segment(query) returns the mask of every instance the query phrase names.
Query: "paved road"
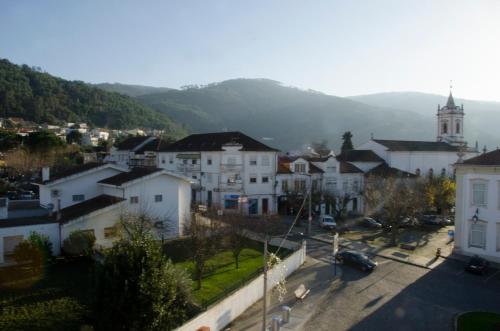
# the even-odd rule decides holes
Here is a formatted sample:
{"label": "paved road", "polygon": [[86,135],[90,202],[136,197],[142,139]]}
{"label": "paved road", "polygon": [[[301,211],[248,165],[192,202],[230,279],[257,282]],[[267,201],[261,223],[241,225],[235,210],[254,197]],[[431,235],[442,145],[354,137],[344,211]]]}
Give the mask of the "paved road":
{"label": "paved road", "polygon": [[[348,267],[343,267],[343,274],[340,282],[333,287],[323,303],[318,307],[305,326],[304,330],[360,330],[452,330],[454,316],[459,312],[479,309],[500,312],[500,271],[492,271],[484,277],[464,273],[462,264],[448,259],[434,270],[429,270],[377,257],[380,266],[369,275]],[[311,241],[308,246],[309,254],[318,258],[326,258],[331,252],[331,246]]]}

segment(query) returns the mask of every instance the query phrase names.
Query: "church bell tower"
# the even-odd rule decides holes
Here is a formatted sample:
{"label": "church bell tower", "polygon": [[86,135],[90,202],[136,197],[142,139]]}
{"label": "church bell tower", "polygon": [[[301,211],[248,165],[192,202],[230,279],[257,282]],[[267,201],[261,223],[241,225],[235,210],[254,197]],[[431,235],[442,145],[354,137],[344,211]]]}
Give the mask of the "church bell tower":
{"label": "church bell tower", "polygon": [[455,146],[460,146],[464,144],[464,111],[463,104],[456,107],[451,90],[446,104],[443,108],[438,105],[437,120],[437,141],[443,141]]}

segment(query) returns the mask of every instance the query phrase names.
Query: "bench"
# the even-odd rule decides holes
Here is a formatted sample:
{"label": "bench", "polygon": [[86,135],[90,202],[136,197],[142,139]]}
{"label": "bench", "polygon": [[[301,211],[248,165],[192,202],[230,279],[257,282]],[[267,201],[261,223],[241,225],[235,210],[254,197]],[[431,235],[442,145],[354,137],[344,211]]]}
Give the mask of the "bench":
{"label": "bench", "polygon": [[300,284],[299,286],[294,292],[296,299],[302,300],[307,296],[310,291],[310,289],[306,289],[304,285],[305,284]]}

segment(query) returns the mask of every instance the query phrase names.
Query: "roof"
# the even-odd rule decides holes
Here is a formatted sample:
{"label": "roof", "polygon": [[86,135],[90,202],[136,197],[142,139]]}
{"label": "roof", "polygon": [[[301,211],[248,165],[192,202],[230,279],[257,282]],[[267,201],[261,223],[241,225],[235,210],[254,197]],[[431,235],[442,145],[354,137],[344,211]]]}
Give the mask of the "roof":
{"label": "roof", "polygon": [[324,171],[310,162],[309,163],[309,172],[310,174],[317,173],[324,173]]}
{"label": "roof", "polygon": [[278,166],[277,173],[280,174],[291,174],[292,172],[288,167],[283,164],[279,164]]}
{"label": "roof", "polygon": [[61,209],[61,223],[64,223],[73,219],[75,219],[93,212],[110,206],[121,202],[126,199],[108,195],[100,195],[93,198],[71,206]]}
{"label": "roof", "polygon": [[447,101],[446,107],[449,109],[454,109],[456,108],[454,100],[452,94],[451,90]]}
{"label": "roof", "polygon": [[43,217],[37,217],[17,218],[0,220],[0,228],[5,228],[22,226],[37,225],[54,223],[58,223],[58,221],[52,218],[45,217],[41,216]]}
{"label": "roof", "polygon": [[242,151],[278,151],[278,150],[270,147],[240,132],[236,131],[234,132],[220,132],[216,133],[194,134],[186,137],[168,146],[163,147],[158,151],[167,152],[202,151],[223,151],[223,145],[230,144],[238,144],[242,145]]}
{"label": "roof", "polygon": [[494,166],[500,166],[500,150],[496,148],[496,150],[482,154],[478,156],[466,160],[461,164],[470,165]]}
{"label": "roof", "polygon": [[159,151],[163,149],[166,149],[173,142],[160,138],[155,138],[155,139],[147,143],[146,144],[135,151],[135,154],[144,154],[145,151]]}
{"label": "roof", "polygon": [[42,184],[47,184],[58,180],[67,177],[96,168],[103,166],[107,165],[106,164],[94,162],[84,164],[71,167],[59,170],[55,169],[51,169],[53,173],[50,173],[50,175],[49,180],[42,182],[38,182]]}
{"label": "roof", "polygon": [[340,173],[363,173],[363,171],[354,165],[350,163],[342,161],[340,163]]}
{"label": "roof", "polygon": [[327,156],[316,157],[312,157],[306,158],[311,162],[325,162],[332,157],[334,157],[333,155],[329,155]]}
{"label": "roof", "polygon": [[126,138],[125,140],[117,144],[116,147],[119,150],[130,150],[139,145],[145,141],[151,138],[150,136],[134,136],[132,137]]}
{"label": "roof", "polygon": [[340,154],[337,156],[337,160],[341,161],[354,162],[384,162],[384,160],[371,150],[348,150],[350,151],[345,151]]}
{"label": "roof", "polygon": [[106,178],[98,182],[99,183],[117,186],[120,186],[125,183],[147,176],[154,173],[162,171],[164,169],[149,167],[137,167],[132,169],[132,170],[128,172],[124,172],[111,177]]}
{"label": "roof", "polygon": [[400,170],[399,169],[390,167],[387,163],[384,162],[376,167],[372,168],[372,169],[365,173],[365,177],[370,175],[372,176],[383,177],[417,177],[417,176],[408,172]]}
{"label": "roof", "polygon": [[374,141],[386,147],[391,151],[437,151],[456,152],[460,151],[458,146],[453,146],[445,142],[421,141],[390,140],[386,140],[374,139]]}

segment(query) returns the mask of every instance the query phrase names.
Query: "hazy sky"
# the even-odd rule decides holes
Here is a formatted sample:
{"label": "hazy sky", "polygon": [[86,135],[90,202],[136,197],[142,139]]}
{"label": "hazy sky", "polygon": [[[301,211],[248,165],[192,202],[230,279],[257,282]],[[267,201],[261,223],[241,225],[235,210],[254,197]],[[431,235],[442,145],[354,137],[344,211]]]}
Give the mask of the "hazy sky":
{"label": "hazy sky", "polygon": [[390,91],[410,90],[448,94],[449,80],[453,80],[454,95],[466,98],[500,100],[500,1],[463,0],[400,1],[356,0],[332,1],[213,0],[187,1],[113,1],[109,0],[81,1],[74,0],[42,1],[0,0],[0,56],[13,62],[39,66],[49,73],[66,78],[94,82],[117,82],[172,87],[190,84],[203,84],[239,77],[276,79],[287,84],[341,96]]}

